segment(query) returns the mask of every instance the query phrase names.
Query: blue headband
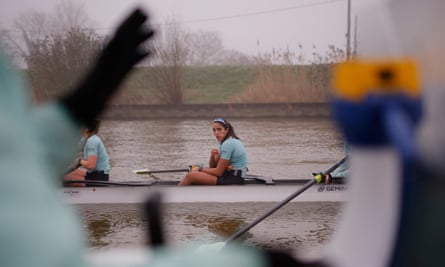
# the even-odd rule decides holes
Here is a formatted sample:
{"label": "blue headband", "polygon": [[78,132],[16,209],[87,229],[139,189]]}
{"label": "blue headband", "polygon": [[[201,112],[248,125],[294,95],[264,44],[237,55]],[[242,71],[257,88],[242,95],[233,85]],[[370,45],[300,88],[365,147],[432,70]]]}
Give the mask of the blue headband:
{"label": "blue headband", "polygon": [[215,123],[221,123],[226,129],[228,126],[228,124],[225,119],[221,118],[217,118],[212,121]]}

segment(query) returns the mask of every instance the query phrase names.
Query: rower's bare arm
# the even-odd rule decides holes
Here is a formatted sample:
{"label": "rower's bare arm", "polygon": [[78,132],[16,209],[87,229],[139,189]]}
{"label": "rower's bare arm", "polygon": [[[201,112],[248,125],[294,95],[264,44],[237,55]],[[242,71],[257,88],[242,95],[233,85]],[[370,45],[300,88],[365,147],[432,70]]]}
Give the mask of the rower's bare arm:
{"label": "rower's bare arm", "polygon": [[94,170],[96,167],[97,160],[97,156],[93,155],[90,156],[89,155],[87,160],[81,160],[81,162],[80,162],[83,167],[89,170]]}
{"label": "rower's bare arm", "polygon": [[212,175],[219,176],[221,176],[227,168],[229,166],[229,162],[231,161],[224,159],[219,159],[217,164],[216,168],[203,168],[203,170],[202,171]]}

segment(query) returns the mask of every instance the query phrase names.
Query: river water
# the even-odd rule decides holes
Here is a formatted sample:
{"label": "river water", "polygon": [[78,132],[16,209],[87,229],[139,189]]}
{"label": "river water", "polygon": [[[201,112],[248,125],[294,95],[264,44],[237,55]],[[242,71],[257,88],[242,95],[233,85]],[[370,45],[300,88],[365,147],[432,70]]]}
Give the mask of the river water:
{"label": "river water", "polygon": [[[104,121],[99,134],[107,147],[112,168],[111,179],[118,181],[140,180],[153,178],[133,174],[131,170],[144,168],[155,169],[171,169],[184,168],[191,164],[205,164],[208,160],[210,149],[218,147],[211,131],[211,120],[186,120]],[[250,173],[271,176],[278,178],[309,178],[312,172],[323,171],[343,157],[343,143],[340,135],[328,119],[237,119],[230,122],[247,149]],[[304,203],[296,202],[289,204],[255,227],[246,235],[242,237],[244,242],[265,248],[277,248],[289,250],[296,254],[317,254],[335,230],[337,220],[341,213],[341,203]],[[272,207],[275,203],[236,203],[232,204],[214,203],[190,203],[186,204],[164,204],[164,230],[167,241],[171,244],[202,243],[222,241],[244,225],[254,220]],[[147,223],[138,205],[82,205],[77,207],[89,237],[90,248],[101,250],[112,248],[142,246],[146,239]],[[180,179],[183,173],[157,175],[162,179]]]}

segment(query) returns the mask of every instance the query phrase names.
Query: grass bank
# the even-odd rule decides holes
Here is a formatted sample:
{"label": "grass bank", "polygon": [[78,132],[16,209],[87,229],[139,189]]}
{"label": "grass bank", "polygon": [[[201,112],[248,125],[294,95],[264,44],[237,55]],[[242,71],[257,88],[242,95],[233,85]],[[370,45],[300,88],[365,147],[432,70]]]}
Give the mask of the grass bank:
{"label": "grass bank", "polygon": [[[329,95],[330,65],[293,65],[289,66],[265,65],[249,65],[247,66],[217,66],[195,67],[185,67],[182,80],[184,104],[210,104],[233,103],[289,103],[326,102]],[[161,104],[153,97],[152,90],[158,90],[151,84],[149,75],[153,75],[151,68],[140,68],[130,76],[121,95],[114,102],[118,104]]]}
{"label": "grass bank", "polygon": [[[184,67],[181,81],[183,104],[219,104],[244,103],[322,103],[327,101],[329,94],[329,85],[331,65],[278,65],[257,64],[253,65],[233,66],[216,66],[194,67],[188,66]],[[135,105],[158,104],[166,104],[156,98],[154,92],[162,90],[156,87],[153,78],[156,72],[150,67],[142,67],[137,69],[127,78],[119,95],[113,99],[113,104]],[[45,88],[33,88],[34,97],[37,102],[53,98],[64,93],[63,91],[49,93]],[[45,79],[44,76],[38,79]]]}

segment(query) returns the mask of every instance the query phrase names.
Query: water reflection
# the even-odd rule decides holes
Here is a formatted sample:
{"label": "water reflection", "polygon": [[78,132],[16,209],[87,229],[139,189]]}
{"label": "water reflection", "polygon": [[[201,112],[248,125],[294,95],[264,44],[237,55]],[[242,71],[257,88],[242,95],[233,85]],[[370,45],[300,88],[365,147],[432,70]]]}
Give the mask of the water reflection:
{"label": "water reflection", "polygon": [[[190,214],[184,218],[184,224],[190,225],[197,228],[201,228],[206,229],[211,233],[223,240],[228,238],[248,223],[239,218],[234,218],[230,216],[210,216],[204,213],[199,215]],[[251,233],[247,233],[241,236],[238,240],[241,241],[253,236]]]}
{"label": "water reflection", "polygon": [[111,224],[111,220],[108,218],[100,218],[98,219],[94,219],[88,222],[87,225],[89,236],[89,241],[91,246],[94,247],[103,247],[109,245],[109,243],[103,241],[101,238],[110,234]]}
{"label": "water reflection", "polygon": [[[337,203],[294,202],[287,205],[268,218],[258,224],[238,240],[262,248],[282,249],[304,253],[313,253],[319,250],[329,239],[335,228],[336,222],[340,213],[341,204]],[[186,203],[182,204],[165,204],[163,220],[166,240],[171,244],[187,244],[192,242],[207,243],[219,242],[225,240],[245,225],[253,221],[272,207],[275,203]],[[97,249],[102,249],[118,247],[131,247],[142,246],[146,243],[147,223],[138,205],[79,205],[78,209],[84,221],[85,228],[88,232],[90,247]]]}
{"label": "water reflection", "polygon": [[[229,238],[231,236],[236,233],[236,232],[247,224],[246,222],[240,219],[233,219],[226,217],[217,217],[213,218],[208,219],[208,230],[213,233],[220,236],[225,239]],[[244,235],[243,235],[238,239],[241,240],[241,241],[253,236],[252,234],[248,233]]]}

